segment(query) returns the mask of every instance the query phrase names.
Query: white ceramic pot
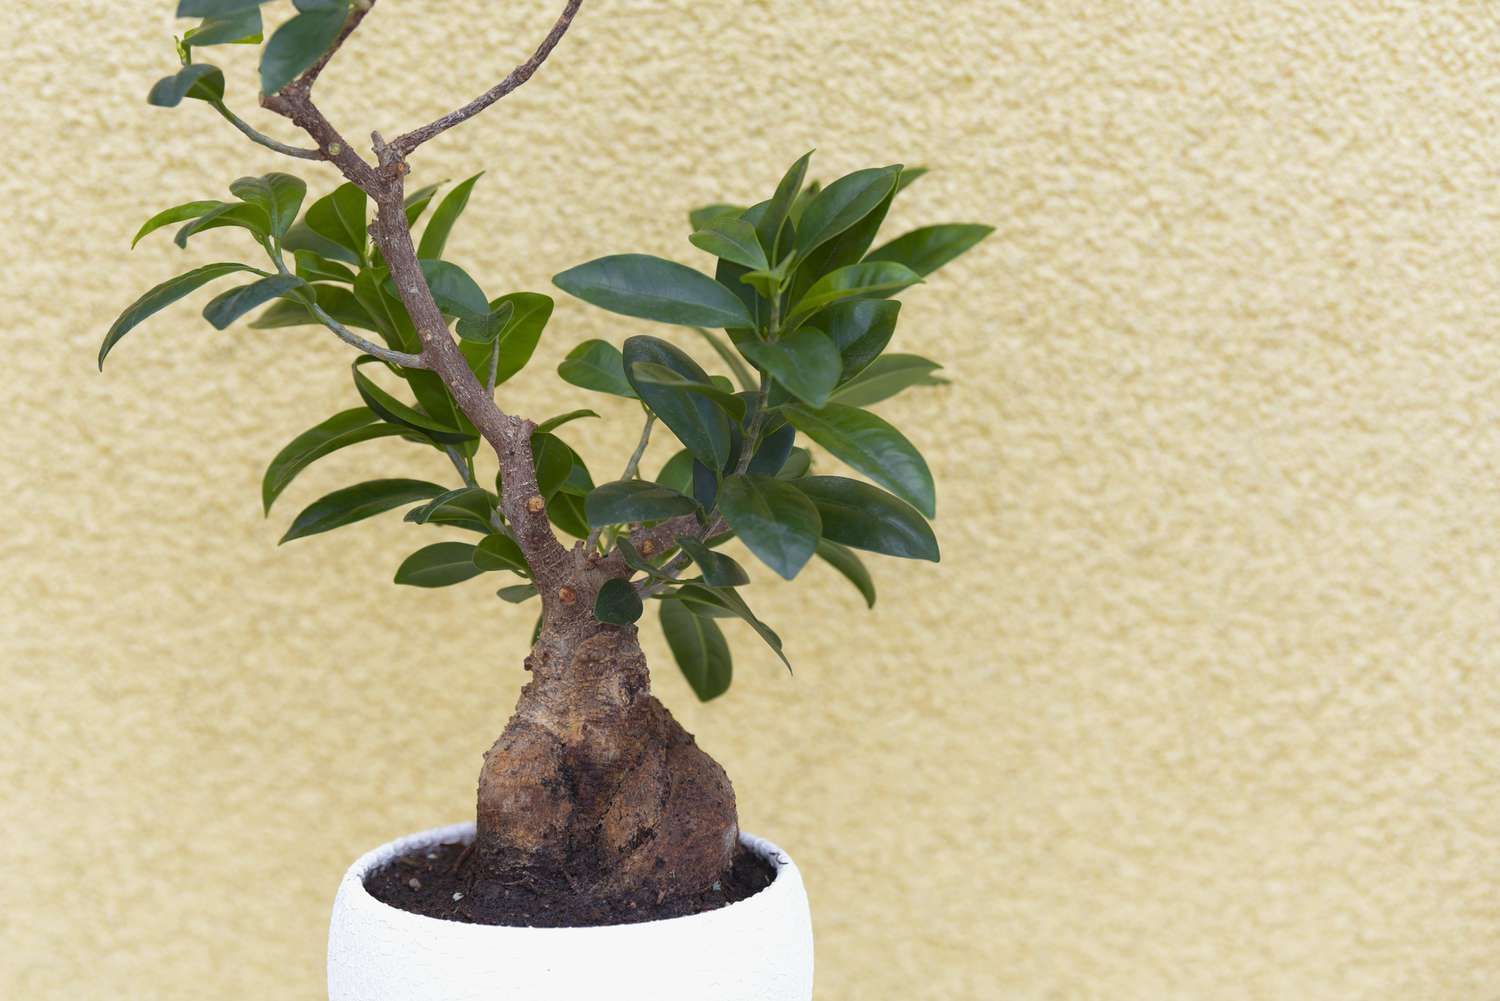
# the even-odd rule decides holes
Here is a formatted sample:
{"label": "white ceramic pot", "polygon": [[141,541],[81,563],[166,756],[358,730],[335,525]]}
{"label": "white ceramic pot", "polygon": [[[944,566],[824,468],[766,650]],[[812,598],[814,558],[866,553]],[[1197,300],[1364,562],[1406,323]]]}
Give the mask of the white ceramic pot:
{"label": "white ceramic pot", "polygon": [[811,1001],[813,980],[813,943],[810,913],[802,879],[794,862],[771,842],[742,833],[742,842],[771,862],[777,871],[773,884],[748,899],[698,915],[624,925],[577,928],[531,928],[466,924],[416,915],[378,901],[364,889],[365,875],[405,853],[440,844],[473,840],[473,822],[423,832],[387,844],[361,857],[345,874],[334,905],[328,952],[329,1001]]}

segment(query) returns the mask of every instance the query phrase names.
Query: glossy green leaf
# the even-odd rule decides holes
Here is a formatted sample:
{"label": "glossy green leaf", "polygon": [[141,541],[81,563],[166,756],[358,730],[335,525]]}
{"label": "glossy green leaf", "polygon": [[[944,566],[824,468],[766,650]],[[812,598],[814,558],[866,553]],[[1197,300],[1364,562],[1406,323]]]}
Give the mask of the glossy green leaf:
{"label": "glossy green leaf", "polygon": [[773,343],[747,338],[739,344],[741,352],[754,363],[771,374],[778,382],[799,399],[815,408],[826,403],[842,371],[842,361],[836,344],[826,335],[809,327],[803,327]]}
{"label": "glossy green leaf", "polygon": [[268,0],[180,0],[176,12],[177,18],[198,17],[210,17],[225,16],[259,6]]}
{"label": "glossy green leaf", "polygon": [[475,563],[473,558],[476,547],[469,542],[445,541],[428,545],[408,556],[398,568],[394,580],[398,584],[429,588],[453,585],[471,579],[483,572]]}
{"label": "glossy green leaf", "polygon": [[227,44],[257,44],[263,40],[263,23],[258,6],[250,6],[243,9],[219,16],[207,18],[196,27],[185,33],[183,39],[185,45],[196,48]]}
{"label": "glossy green leaf", "polygon": [[441,187],[441,183],[428,185],[408,194],[403,202],[408,226],[413,226],[425,212],[437,191]]}
{"label": "glossy green leaf", "polygon": [[306,184],[298,177],[286,173],[274,172],[258,177],[241,177],[230,184],[230,192],[245,202],[261,209],[269,219],[272,235],[281,239],[295,221],[306,193]]}
{"label": "glossy green leaf", "polygon": [[718,587],[736,587],[750,583],[749,575],[737,561],[727,555],[712,550],[701,541],[690,536],[677,536],[676,541],[679,547],[690,556],[693,561],[699,568],[706,583]]}
{"label": "glossy green leaf", "polygon": [[553,434],[538,431],[532,435],[531,441],[538,492],[545,498],[549,498],[561,488],[572,468],[572,450]]}
{"label": "glossy green leaf", "polygon": [[325,257],[311,250],[295,250],[294,255],[296,274],[309,282],[328,281],[352,284],[357,276],[343,264]]}
{"label": "glossy green leaf", "polygon": [[754,554],[785,579],[792,580],[814,554],[819,536],[819,518],[817,510],[804,494],[787,482],[764,476],[736,475],[725,479],[719,488],[718,505],[730,527]]}
{"label": "glossy green leaf", "polygon": [[[774,252],[778,246],[780,236],[793,204],[802,188],[812,151],[809,151],[797,160],[785,173],[756,226],[759,243],[770,252]],[[738,262],[754,268],[767,268],[769,263],[753,264],[743,260]]]}
{"label": "glossy green leaf", "polygon": [[782,641],[777,633],[756,617],[739,593],[732,589],[715,588],[701,583],[686,583],[677,588],[676,599],[692,603],[695,609],[707,614],[726,613],[730,616],[739,618],[751,625],[754,630],[773,650],[790,671],[791,665],[784,652]]}
{"label": "glossy green leaf", "polygon": [[339,413],[300,434],[281,450],[270,463],[263,477],[262,494],[264,511],[268,514],[274,502],[299,473],[317,460],[335,451],[363,441],[400,434],[401,428],[381,421],[374,412],[365,407],[357,407]]}
{"label": "glossy green leaf", "polygon": [[587,496],[585,509],[588,523],[592,528],[616,524],[655,521],[696,511],[698,506],[692,499],[659,484],[643,480],[621,480],[600,485]]}
{"label": "glossy green leaf", "polygon": [[223,330],[250,311],[272,300],[286,295],[293,290],[302,287],[306,284],[301,278],[294,276],[274,275],[223,292],[210,301],[203,310],[203,317],[217,330]]}
{"label": "glossy green leaf", "polygon": [[778,479],[796,479],[808,475],[812,467],[812,456],[810,450],[799,447],[793,447],[781,469],[775,474]]}
{"label": "glossy green leaf", "polygon": [[947,224],[923,227],[903,235],[881,246],[866,256],[866,261],[892,261],[903,264],[919,275],[925,277],[970,249],[995,230],[992,226],[972,224]]}
{"label": "glossy green leaf", "polygon": [[319,499],[298,514],[282,539],[281,543],[329,531],[373,516],[405,504],[430,498],[444,492],[444,488],[438,484],[410,479],[381,479],[362,483],[335,491]]}
{"label": "glossy green leaf", "polygon": [[[320,307],[334,319],[346,326],[378,332],[378,326],[347,288],[325,284],[312,284],[302,290],[303,294],[311,292]],[[250,325],[254,329],[272,329],[285,327],[321,324],[304,303],[296,299],[282,299],[257,316]]]}
{"label": "glossy green leaf", "polygon": [[735,421],[742,420],[746,411],[746,403],[734,394],[710,382],[698,382],[685,378],[666,366],[649,362],[639,362],[632,366],[632,382],[638,385],[644,384],[656,387],[672,387],[704,396],[714,402]]}
{"label": "glossy green leaf", "polygon": [[504,587],[497,590],[497,596],[508,603],[519,604],[539,595],[535,585],[527,584],[518,584]]}
{"label": "glossy green leaf", "polygon": [[591,530],[586,518],[584,498],[562,489],[547,502],[547,513],[550,521],[557,527],[571,536],[581,539],[586,538]]}
{"label": "glossy green leaf", "polygon": [[219,67],[206,63],[194,63],[183,67],[171,76],[158,80],[148,93],[147,102],[152,105],[163,107],[176,107],[185,97],[213,103],[221,101],[224,94],[224,77]]}
{"label": "glossy green leaf", "polygon": [[476,344],[493,344],[514,313],[514,306],[507,302],[502,302],[497,306],[491,306],[486,316],[482,318],[472,317],[459,318],[455,330],[461,339]]}
{"label": "glossy green leaf", "polygon": [[260,239],[267,239],[270,234],[270,219],[260,207],[244,203],[226,203],[195,218],[179,229],[174,236],[174,242],[180,247],[185,248],[189,239],[198,233],[218,228],[235,227],[246,229]]}
{"label": "glossy green leaf", "polygon": [[553,311],[554,303],[549,295],[531,292],[513,292],[499,297],[490,303],[493,310],[509,304],[513,311],[499,333],[497,341],[499,356],[496,372],[496,385],[502,384],[522,370],[532,357]]}
{"label": "glossy green leaf", "polygon": [[846,382],[870,364],[886,347],[893,336],[901,306],[899,301],[888,299],[868,299],[839,303],[825,309],[818,321],[837,345],[841,358],[840,383]]}
{"label": "glossy green leaf", "polygon": [[267,95],[276,94],[319,60],[336,39],[346,19],[348,11],[345,1],[317,5],[316,9],[305,9],[280,26],[265,45],[260,64],[261,92]]}
{"label": "glossy green leaf", "polygon": [[682,350],[658,338],[641,335],[626,339],[622,354],[626,377],[638,396],[695,456],[711,469],[721,469],[726,462],[730,448],[730,421],[714,401],[697,392],[637,380],[632,374],[636,364],[647,363],[664,366],[690,382],[710,385],[708,374]]}
{"label": "glossy green leaf", "polygon": [[913,182],[931,171],[924,166],[907,166],[902,169],[894,191],[898,194]]}
{"label": "glossy green leaf", "polygon": [[423,233],[418,248],[418,257],[424,259],[441,259],[454,224],[466,207],[474,185],[484,172],[480,172],[460,183],[450,190],[439,203]]}
{"label": "glossy green leaf", "polygon": [[753,391],[758,388],[758,381],[735,352],[721,337],[710,330],[694,326],[694,331],[709,344],[729,368],[742,390]]}
{"label": "glossy green leaf", "polygon": [[248,272],[264,276],[265,273],[243,264],[225,262],[205,265],[161,283],[144,294],[128,307],[114,322],[105,336],[98,355],[98,364],[101,370],[105,359],[117,342],[142,321],[210,281],[231,273]]}
{"label": "glossy green leaf", "polygon": [[752,319],[736,294],[702,273],[672,261],[643,254],[625,254],[601,258],[555,275],[554,282],[564,291],[602,308],[621,314],[674,324],[707,327],[741,327],[753,325]]}
{"label": "glossy green leaf", "polygon": [[778,426],[763,430],[760,442],[746,470],[751,474],[771,476],[778,474],[785,466],[791,455],[796,434],[795,428],[787,423],[782,423]]}
{"label": "glossy green leaf", "polygon": [[724,693],[732,682],[732,657],[723,633],[712,619],[695,613],[690,605],[678,600],[665,600],[660,603],[659,617],[664,636],[681,672],[700,701],[707,702]]}
{"label": "glossy green leaf", "polygon": [[[486,321],[491,312],[490,303],[476,281],[461,267],[449,261],[423,259],[420,263],[425,278],[436,302],[444,313],[478,322]],[[384,284],[386,293],[400,299],[392,277],[387,277]]]}
{"label": "glossy green leaf", "polygon": [[403,517],[405,521],[417,524],[432,524],[474,531],[486,536],[494,532],[494,513],[497,497],[481,488],[467,486],[449,490],[433,498],[427,503],[412,509]]}
{"label": "glossy green leaf", "polygon": [[797,234],[797,249],[799,256],[805,260],[812,251],[858,222],[878,207],[892,191],[902,168],[897,165],[883,168],[872,168],[856,171],[831,183],[814,197],[803,211]]}
{"label": "glossy green leaf", "polygon": [[353,378],[357,390],[367,405],[383,419],[419,432],[437,442],[445,444],[460,444],[474,437],[418,411],[391,395],[358,370],[361,365],[376,360],[369,356],[362,356],[353,365]]}
{"label": "glossy green leaf", "polygon": [[813,284],[793,308],[788,318],[787,327],[792,328],[819,310],[838,302],[887,295],[920,282],[921,278],[903,264],[888,261],[882,262],[852,264],[829,273]]}
{"label": "glossy green leaf", "polygon": [[832,476],[809,476],[791,482],[815,504],[821,519],[823,538],[847,546],[892,556],[937,562],[940,557],[938,544],[930,526],[917,510],[890,494],[876,487],[849,478]]}
{"label": "glossy green leaf", "polygon": [[814,410],[795,405],[788,408],[787,417],[796,428],[839,459],[915,506],[929,518],[935,516],[935,491],[932,476],[925,461],[908,439],[878,416],[852,406],[831,403],[820,409]]}
{"label": "glossy green leaf", "polygon": [[868,570],[856,554],[848,548],[823,537],[818,543],[817,555],[836,569],[856,587],[864,598],[869,608],[873,608],[876,600],[876,592],[873,580]]}
{"label": "glossy green leaf", "polygon": [[473,549],[472,558],[474,565],[483,571],[510,571],[526,576],[530,576],[530,568],[518,544],[508,536],[498,533],[491,533]]}
{"label": "glossy green leaf", "polygon": [[595,618],[602,622],[618,625],[628,625],[638,620],[643,610],[643,604],[638,593],[628,580],[615,578],[605,582],[597,593],[594,610]]}
{"label": "glossy green leaf", "polygon": [[546,420],[536,425],[536,432],[549,432],[575,420],[587,418],[600,418],[599,414],[593,410],[583,409],[576,409]]}
{"label": "glossy green leaf", "polygon": [[675,454],[663,467],[656,477],[655,482],[685,495],[693,490],[693,471],[694,457],[690,451],[683,449]]}
{"label": "glossy green leaf", "polygon": [[224,205],[224,202],[216,200],[200,200],[185,203],[163,210],[147,220],[137,232],[131,242],[132,249],[147,235],[161,228],[174,223],[196,218]]}
{"label": "glossy green leaf", "polygon": [[738,217],[724,215],[711,220],[704,228],[694,232],[689,239],[694,246],[718,257],[754,269],[764,269],[770,266],[753,225]]}
{"label": "glossy green leaf", "polygon": [[912,386],[946,384],[946,380],[931,374],[942,367],[934,362],[911,354],[890,354],[878,358],[833,394],[832,401],[849,406],[864,407],[882,401]]}
{"label": "glossy green leaf", "polygon": [[714,220],[722,216],[739,216],[744,210],[744,206],[721,203],[717,203],[692,210],[689,214],[690,227],[694,231],[701,230]]}
{"label": "glossy green leaf", "polygon": [[[304,221],[310,231],[344,250],[349,256],[348,263],[358,264],[364,262],[367,245],[367,194],[352,182],[346,182],[328,194],[314,201],[307,210]],[[290,249],[310,249],[346,260],[317,247],[289,239],[283,243]]]}
{"label": "glossy green leaf", "polygon": [[591,339],[581,343],[570,352],[558,367],[558,375],[568,383],[591,390],[634,399],[636,395],[625,375],[621,352],[611,344],[601,340]]}

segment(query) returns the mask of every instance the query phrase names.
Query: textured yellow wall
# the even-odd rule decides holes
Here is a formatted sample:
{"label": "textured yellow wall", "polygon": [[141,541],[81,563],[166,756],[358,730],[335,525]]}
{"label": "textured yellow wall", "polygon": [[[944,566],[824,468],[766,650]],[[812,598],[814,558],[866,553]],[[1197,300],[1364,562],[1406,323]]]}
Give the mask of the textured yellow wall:
{"label": "textured yellow wall", "polygon": [[[602,253],[637,249],[691,260],[682,214],[695,203],[762,194],[792,157],[817,144],[820,176],[895,158],[939,167],[905,196],[894,221],[989,220],[998,233],[907,300],[900,345],[949,361],[956,385],[884,407],[930,454],[940,483],[942,567],[880,564],[881,618],[825,567],[757,597],[800,665],[791,680],[745,636],[733,694],[700,708],[651,638],[659,691],[735,776],[746,826],[786,844],[806,867],[816,915],[821,1001],[1098,998],[1500,999],[1500,420],[1500,21],[1488,3],[728,2],[593,0],[553,61],[529,87],[416,159],[418,182],[488,170],[452,248],[491,288],[543,288],[554,271]],[[5,364],[0,601],[0,997],[34,1000],[318,997],[326,914],[343,865],[384,838],[468,814],[480,755],[508,715],[530,619],[477,586],[418,593],[388,583],[398,558],[428,537],[390,519],[276,550],[284,518],[322,490],[371,474],[442,475],[441,465],[376,442],[324,462],[263,522],[256,487],[265,461],[295,432],[350,401],[345,348],[314,331],[212,333],[186,305],[132,334],[99,377],[92,357],[114,312],[185,259],[162,237],[127,255],[129,234],[150,211],[282,164],[241,141],[205,108],[148,109],[143,92],[171,63],[169,1],[10,2],[1,126],[7,263],[0,299]],[[325,107],[352,137],[424,121],[497,78],[550,24],[552,3],[387,3],[325,81]],[[532,414],[600,404],[549,375],[573,343],[646,328],[563,300],[531,373],[505,401]],[[581,447],[599,465],[633,438],[630,407],[604,402]],[[244,102],[253,78],[240,53],[230,87],[258,123],[287,134]]]}

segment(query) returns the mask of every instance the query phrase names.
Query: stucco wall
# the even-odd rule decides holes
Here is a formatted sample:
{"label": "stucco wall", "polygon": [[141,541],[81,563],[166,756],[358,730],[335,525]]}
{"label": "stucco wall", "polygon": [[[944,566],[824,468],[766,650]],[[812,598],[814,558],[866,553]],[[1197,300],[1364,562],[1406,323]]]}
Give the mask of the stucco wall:
{"label": "stucco wall", "polygon": [[[551,273],[598,254],[634,249],[694,260],[682,217],[696,203],[763,193],[790,159],[816,144],[820,176],[897,158],[938,168],[905,196],[894,227],[941,219],[996,223],[992,239],[907,298],[900,345],[948,361],[955,385],[885,406],[931,456],[940,484],[942,567],[880,563],[880,617],[828,570],[756,589],[763,614],[786,634],[800,671],[791,680],[745,636],[732,695],[700,708],[652,638],[659,691],[736,779],[745,824],[788,845],[805,868],[817,915],[820,999],[1500,999],[1500,77],[1500,19],[1487,3],[726,2],[593,0],[553,61],[526,89],[415,160],[418,182],[487,170],[452,248],[491,288],[546,288]],[[468,814],[479,760],[515,697],[530,618],[478,585],[424,593],[388,583],[400,556],[431,538],[389,519],[276,550],[284,518],[323,490],[369,475],[443,473],[379,442],[328,460],[295,486],[270,524],[258,512],[259,472],[289,436],[351,400],[343,345],[312,331],[212,333],[186,305],[130,335],[101,377],[92,363],[104,327],[143,287],[185,265],[165,237],[127,253],[129,234],[152,210],[281,165],[200,107],[148,109],[144,90],[171,65],[169,1],[11,2],[7,6],[4,203],[9,256],[0,293],[5,402],[0,591],[0,996],[28,1001],[318,997],[329,899],[344,864],[379,840]],[[552,4],[385,2],[324,84],[324,106],[354,137],[424,121],[496,79],[550,24]],[[531,371],[505,400],[531,414],[586,404],[549,372],[573,343],[646,328],[563,300]],[[592,400],[609,417],[580,441],[597,466],[634,438],[629,405]],[[250,58],[239,55],[230,88],[258,124],[288,135],[249,104]],[[216,233],[190,260],[237,245]]]}

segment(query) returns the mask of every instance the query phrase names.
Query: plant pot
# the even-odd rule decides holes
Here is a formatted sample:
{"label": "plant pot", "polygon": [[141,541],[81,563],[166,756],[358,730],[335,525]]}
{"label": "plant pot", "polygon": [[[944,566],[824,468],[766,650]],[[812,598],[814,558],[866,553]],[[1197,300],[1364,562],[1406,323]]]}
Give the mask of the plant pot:
{"label": "plant pot", "polygon": [[474,840],[473,822],[416,833],[364,854],[345,874],[334,905],[328,951],[329,1001],[811,1001],[813,978],[813,944],[810,914],[802,878],[794,862],[771,842],[741,833],[741,842],[776,866],[773,884],[748,899],[702,914],[632,924],[574,928],[536,928],[467,924],[412,914],[376,900],[363,886],[367,874],[409,852],[441,844]]}

